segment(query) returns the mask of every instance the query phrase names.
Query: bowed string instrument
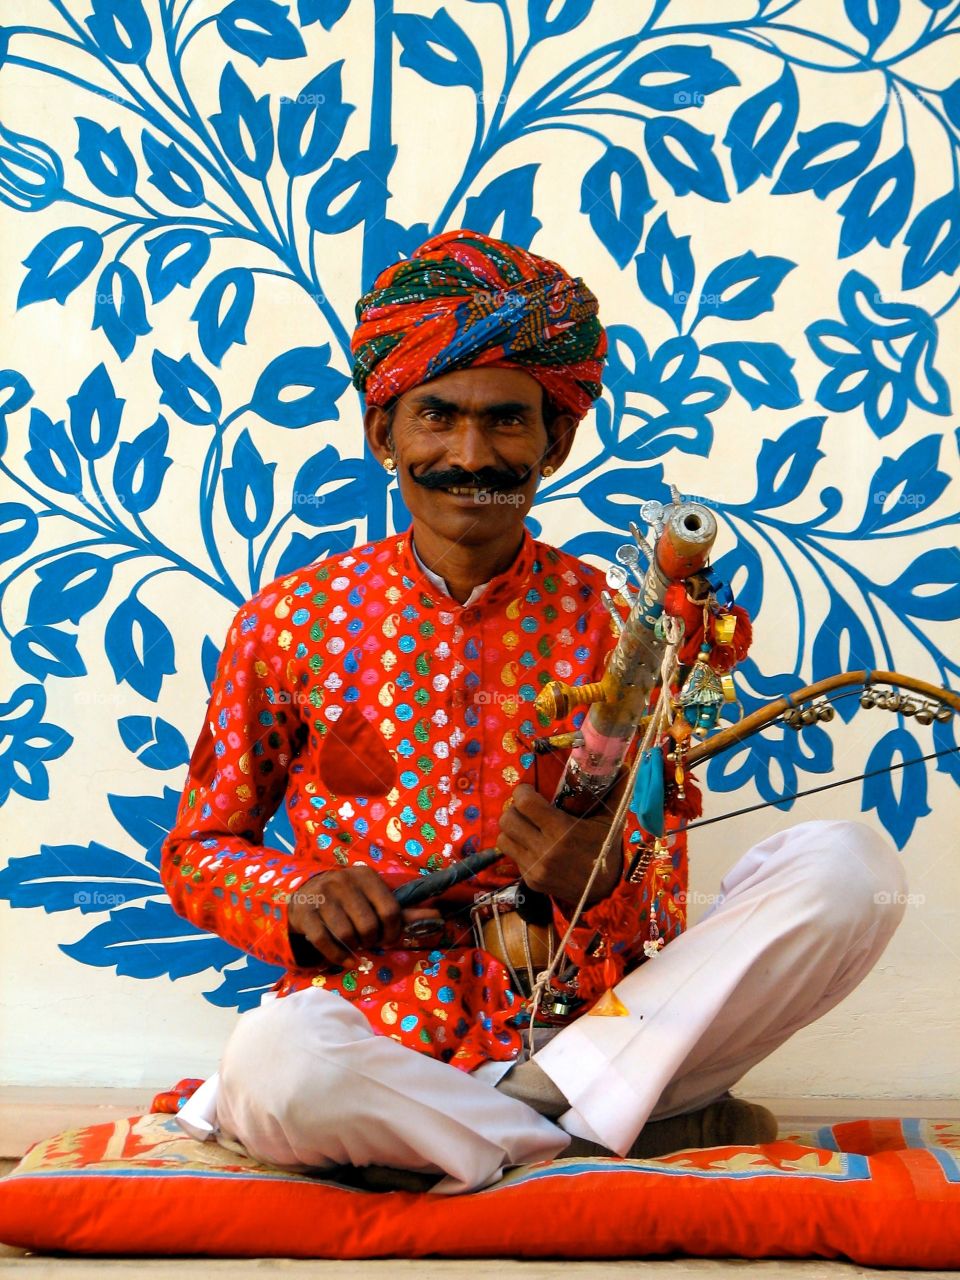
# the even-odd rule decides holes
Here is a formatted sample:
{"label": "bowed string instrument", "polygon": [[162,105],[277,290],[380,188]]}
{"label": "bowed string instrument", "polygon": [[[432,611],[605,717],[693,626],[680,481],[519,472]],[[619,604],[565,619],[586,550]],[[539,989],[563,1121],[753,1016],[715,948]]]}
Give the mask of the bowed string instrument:
{"label": "bowed string instrument", "polygon": [[[949,722],[960,709],[960,694],[897,671],[861,670],[838,673],[780,696],[728,725],[719,720],[725,706],[739,701],[730,671],[750,644],[750,621],[708,565],[718,526],[711,510],[702,503],[684,501],[671,485],[671,503],[643,502],[639,516],[649,527],[647,536],[631,521],[632,542],[619,548],[602,596],[616,637],[600,681],[575,687],[556,680],[545,685],[534,703],[544,721],[566,718],[575,707],[587,707],[579,730],[537,738],[532,744],[535,753],[568,751],[553,803],[566,812],[581,817],[595,810],[628,770],[628,779],[594,872],[595,877],[607,852],[619,841],[629,808],[650,838],[640,845],[625,875],[639,883],[653,859],[668,857],[667,836],[948,754],[959,748],[951,747],[852,777],[834,781],[699,821],[699,796],[687,771],[778,721],[795,730],[834,719],[834,701],[859,694],[860,706],[894,711],[923,725]],[[477,943],[506,963],[519,990],[532,1000],[531,1025],[538,1008],[548,1019],[561,1022],[584,1003],[576,995],[576,972],[562,969],[564,949],[592,888],[591,876],[562,943],[556,945],[550,900],[519,883],[478,898],[473,921]],[[504,856],[490,848],[402,886],[395,895],[404,907],[438,897],[449,887],[475,875]],[[611,990],[589,1012],[626,1013]],[[643,948],[648,957],[660,948],[651,910],[651,937]],[[642,741],[626,765],[638,736]]]}

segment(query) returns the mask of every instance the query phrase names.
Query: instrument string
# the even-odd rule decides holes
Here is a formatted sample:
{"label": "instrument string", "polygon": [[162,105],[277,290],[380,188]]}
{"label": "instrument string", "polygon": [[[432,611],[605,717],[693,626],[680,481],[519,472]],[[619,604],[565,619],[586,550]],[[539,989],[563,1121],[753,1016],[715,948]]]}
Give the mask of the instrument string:
{"label": "instrument string", "polygon": [[790,793],[773,800],[765,801],[733,811],[687,824],[677,828],[677,832],[688,831],[785,803],[852,783],[888,773],[933,759],[940,758],[960,751],[960,746],[950,747],[818,786]]}

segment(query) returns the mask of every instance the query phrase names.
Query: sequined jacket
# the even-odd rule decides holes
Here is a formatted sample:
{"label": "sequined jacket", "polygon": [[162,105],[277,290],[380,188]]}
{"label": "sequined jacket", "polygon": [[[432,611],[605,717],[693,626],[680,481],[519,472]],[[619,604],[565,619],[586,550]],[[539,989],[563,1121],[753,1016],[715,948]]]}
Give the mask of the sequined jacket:
{"label": "sequined jacket", "polygon": [[[415,559],[410,530],[305,567],[271,582],[238,610],[220,656],[203,729],[193,751],[175,823],[162,847],[161,874],[177,912],[285,973],[275,988],[281,996],[315,983],[357,1003],[377,1032],[469,1071],[486,1059],[508,1060],[517,1054],[525,1011],[504,966],[465,935],[462,943],[442,950],[373,950],[345,969],[298,967],[288,930],[288,900],[295,889],[318,872],[360,863],[375,867],[391,888],[496,843],[500,813],[520,779],[533,780],[530,739],[546,727],[532,703],[541,685],[554,677],[577,683],[599,679],[615,636],[600,596],[603,575],[582,561],[525,535],[516,561],[471,605],[461,605],[429,583]],[[652,892],[650,876],[640,885],[623,884],[584,915],[573,942],[586,966],[595,963],[582,949],[601,932],[609,972],[641,959]],[[656,904],[660,931],[667,941],[682,929],[686,866],[684,848],[676,847]],[[294,835],[293,853],[262,846],[265,825],[284,802]],[[462,890],[467,895],[516,880],[517,868],[505,858]],[[631,818],[624,833],[625,858],[641,836]],[[559,728],[574,728],[583,712]]]}

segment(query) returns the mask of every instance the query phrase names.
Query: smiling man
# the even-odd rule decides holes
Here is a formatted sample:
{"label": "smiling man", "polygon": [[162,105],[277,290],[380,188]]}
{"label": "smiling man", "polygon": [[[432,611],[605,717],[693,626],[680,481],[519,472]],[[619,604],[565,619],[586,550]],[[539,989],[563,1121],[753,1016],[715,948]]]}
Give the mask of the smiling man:
{"label": "smiling man", "polygon": [[[542,730],[531,705],[544,681],[597,681],[614,640],[598,570],[533,537],[523,523],[540,481],[564,463],[577,426],[599,394],[606,340],[592,292],[554,263],[473,232],[449,232],[383,272],[357,306],[354,383],[366,394],[365,428],[370,449],[397,481],[413,522],[408,530],[276,579],[240,609],[229,631],[174,828],[163,846],[162,874],[175,906],[188,919],[286,972],[258,1008],[241,1016],[219,1069],[179,1114],[184,1126],[201,1137],[220,1133],[277,1166],[300,1169],[385,1166],[427,1175],[441,1192],[484,1186],[510,1165],[574,1152],[656,1154],[686,1146],[770,1140],[777,1130],[769,1113],[726,1094],[746,1069],[847,994],[876,961],[902,914],[902,874],[896,855],[865,826],[811,822],[771,837],[736,861],[707,917],[681,934],[685,863],[677,848],[666,894],[626,881],[622,871],[641,833],[633,816],[601,868],[573,941],[585,1011],[609,978],[632,1012],[621,1019],[577,1018],[568,1026],[540,1029],[534,1058],[522,1061],[523,1003],[503,962],[473,942],[463,912],[475,893],[523,880],[550,901],[562,925],[604,847],[611,811],[575,819],[552,806],[549,786],[538,787],[530,739]],[[394,890],[493,846],[503,858],[427,907],[400,910]],[[290,855],[263,847],[263,827],[284,802],[296,842]],[[650,914],[668,945],[651,966],[643,961]]]}

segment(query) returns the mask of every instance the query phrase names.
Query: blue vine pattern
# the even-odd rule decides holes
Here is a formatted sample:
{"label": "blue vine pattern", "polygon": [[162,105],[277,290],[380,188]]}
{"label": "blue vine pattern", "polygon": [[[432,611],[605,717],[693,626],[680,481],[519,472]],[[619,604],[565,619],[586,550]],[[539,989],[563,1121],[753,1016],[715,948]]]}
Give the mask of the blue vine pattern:
{"label": "blue vine pattern", "polygon": [[[144,600],[144,587],[159,574],[187,575],[234,609],[272,577],[406,522],[400,498],[370,457],[349,456],[336,431],[301,465],[288,504],[244,419],[291,431],[338,421],[356,408],[348,378],[350,316],[332,303],[320,269],[337,237],[356,231],[363,239],[355,297],[378,269],[442,229],[461,224],[530,246],[542,226],[538,163],[509,164],[517,143],[540,132],[577,134],[596,154],[580,181],[580,213],[649,314],[661,313],[673,334],[657,345],[632,325],[612,323],[608,389],[597,407],[595,455],[541,489],[540,505],[574,499],[601,528],[568,541],[571,552],[610,557],[636,499],[665,496],[664,469],[682,476],[682,456],[710,457],[716,413],[732,396],[780,428],[756,452],[756,491],[748,502],[719,502],[737,543],[717,564],[751,612],[760,613],[768,569],[783,573],[798,597],[794,668],[771,675],[745,663],[743,698],[748,711],[787,688],[850,666],[895,666],[893,617],[945,684],[960,673],[927,626],[960,616],[960,563],[949,534],[959,522],[943,420],[952,412],[937,323],[960,299],[960,79],[939,88],[916,82],[910,63],[960,29],[960,1],[845,0],[846,40],[803,26],[803,0],[756,0],[752,16],[671,22],[671,0],[652,0],[638,29],[591,45],[595,0],[464,0],[427,18],[397,10],[404,0],[219,1],[201,18],[193,0],[47,0],[41,21],[0,26],[0,66],[32,73],[36,92],[59,78],[89,96],[73,156],[0,121],[0,201],[27,216],[56,206],[62,217],[24,256],[16,307],[63,305],[77,290],[93,298],[90,349],[101,357],[63,409],[41,405],[22,371],[0,372],[0,446],[25,441],[24,475],[0,461],[20,500],[1,504],[2,592],[26,575],[33,580],[23,625],[0,624],[22,682],[1,708],[0,797],[49,798],[49,764],[67,754],[74,739],[52,720],[59,682],[87,675],[75,628],[103,605],[106,654],[117,681],[142,699],[143,713],[117,719],[122,745],[160,778],[156,793],[108,796],[122,845],[46,845],[0,870],[0,894],[15,906],[98,915],[92,931],[62,949],[76,960],[140,978],[218,972],[211,1003],[248,1009],[276,972],[175,917],[158,878],[158,849],[175,813],[188,739],[159,712],[176,651],[169,626]],[[748,248],[716,263],[676,227],[684,201],[726,204],[760,183],[771,199],[811,192],[837,226],[838,261],[881,247],[900,261],[900,290],[887,298],[858,264],[845,271],[834,307],[804,330],[821,380],[801,391],[792,354],[775,341],[738,336],[737,325],[771,313],[797,262]],[[401,69],[437,88],[474,95],[474,136],[461,171],[429,220],[406,226],[392,215],[389,176],[402,161],[393,115],[394,53]],[[831,739],[816,725],[799,734],[771,732],[709,764],[707,788],[727,792],[750,782],[770,801],[834,767]],[[832,474],[821,446],[829,416],[843,414],[851,436],[894,437],[909,418],[930,423],[926,434],[882,457],[862,512],[850,511],[836,483],[819,489],[820,513],[801,519],[792,504]],[[253,375],[219,376],[268,287],[285,287],[314,306],[326,341],[279,351]],[[182,436],[206,441],[197,499],[204,560],[184,555],[150,529],[150,512],[169,493],[170,441]],[[362,104],[347,100],[344,56],[321,69],[308,47],[320,30],[332,42],[347,12],[365,23],[374,66],[364,145],[352,151]],[[798,129],[801,78],[814,74],[852,103],[845,81],[871,76],[883,86],[874,113]],[[866,781],[862,797],[902,848],[927,807],[927,775],[917,768],[899,792],[888,775]],[[918,202],[910,117],[927,117],[950,157],[933,199]],[[153,424],[131,423],[109,372],[134,357],[148,363],[157,392]],[[858,548],[940,532],[892,581],[876,581],[858,566]],[[152,318],[181,289],[196,300],[179,350],[151,348]],[[485,65],[471,32],[481,7],[496,12],[504,60],[502,83]],[[919,755],[924,748],[903,720],[876,741],[867,769]],[[302,87],[295,97],[256,93],[256,70],[289,61]],[[821,583],[828,606],[813,628],[800,601],[798,564]],[[521,72],[553,41],[571,56],[531,90]],[[76,540],[31,555],[44,519],[68,521]],[[107,604],[115,568],[129,560],[144,570],[127,598]],[[218,109],[203,115],[195,91],[205,65],[219,68]],[[245,544],[245,572],[229,567],[217,512]],[[266,840],[288,850],[292,839],[281,808]],[[209,687],[219,648],[208,635],[199,655]],[[936,746],[955,745],[952,726],[935,726]],[[700,113],[726,122],[722,134],[699,127]],[[752,92],[733,68],[748,53]],[[960,782],[956,755],[936,766]]]}

